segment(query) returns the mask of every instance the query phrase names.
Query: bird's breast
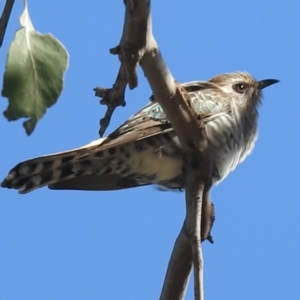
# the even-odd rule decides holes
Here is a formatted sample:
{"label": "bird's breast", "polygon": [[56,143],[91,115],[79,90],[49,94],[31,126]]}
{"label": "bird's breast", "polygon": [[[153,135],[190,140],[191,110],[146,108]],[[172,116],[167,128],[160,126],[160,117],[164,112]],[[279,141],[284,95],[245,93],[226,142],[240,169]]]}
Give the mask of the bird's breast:
{"label": "bird's breast", "polygon": [[208,123],[207,122],[206,128],[208,143],[213,159],[215,165],[218,170],[218,178],[214,178],[214,183],[218,183],[227,177],[228,174],[235,169],[240,162],[244,159],[245,155],[249,154],[254,146],[254,143],[250,143],[249,140],[250,137],[245,137],[243,130],[243,126],[238,121],[234,119],[229,115],[225,115]]}

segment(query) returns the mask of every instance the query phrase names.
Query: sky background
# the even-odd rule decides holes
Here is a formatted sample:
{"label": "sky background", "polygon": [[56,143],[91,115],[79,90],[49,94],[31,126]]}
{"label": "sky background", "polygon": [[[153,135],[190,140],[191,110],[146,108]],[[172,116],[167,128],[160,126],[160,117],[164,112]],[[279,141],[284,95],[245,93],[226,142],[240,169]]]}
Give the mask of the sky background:
{"label": "sky background", "polygon": [[[224,181],[212,191],[217,217],[213,231],[215,244],[203,243],[205,266],[204,276],[206,300],[211,300],[300,299],[300,203],[299,199],[300,103],[299,95],[300,77],[300,4],[299,0],[275,1],[193,1],[152,0],[152,10],[155,36],[172,73],[178,81],[206,80],[220,73],[236,71],[249,71],[256,79],[277,78],[282,82],[265,90],[259,125],[260,136],[253,154]],[[185,213],[184,193],[159,192],[153,186],[124,191],[104,192],[52,191],[44,188],[26,195],[19,195],[13,190],[0,189],[0,299],[7,300],[128,299],[158,299],[172,248],[183,221]],[[100,106],[92,90],[96,86],[111,86],[120,66],[116,57],[109,55],[108,49],[117,45],[122,31],[124,10],[122,0],[73,2],[55,0],[49,1],[30,0],[29,10],[33,24],[40,33],[53,33],[65,46],[70,54],[70,65],[65,77],[65,88],[57,104],[49,109],[30,138],[26,136],[21,121],[8,123],[4,117],[0,117],[0,174],[1,180],[16,163],[33,157],[78,147],[98,138],[99,121],[106,108]],[[112,131],[147,102],[151,92],[143,75],[139,72],[139,88],[126,93],[127,107],[117,109],[107,133]],[[7,50],[13,39],[15,30],[19,28],[18,18],[23,9],[21,1],[16,1],[0,56],[0,69],[3,74]],[[193,288],[190,283],[186,299],[193,299]],[[3,98],[0,102],[0,111],[6,110],[7,100]]]}

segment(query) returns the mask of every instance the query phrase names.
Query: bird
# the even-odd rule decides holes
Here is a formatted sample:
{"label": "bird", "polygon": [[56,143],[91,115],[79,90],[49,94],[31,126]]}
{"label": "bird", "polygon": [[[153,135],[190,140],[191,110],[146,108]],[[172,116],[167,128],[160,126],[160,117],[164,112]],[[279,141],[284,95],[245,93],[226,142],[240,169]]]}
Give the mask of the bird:
{"label": "bird", "polygon": [[[84,146],[67,151],[34,158],[17,164],[9,173],[0,186],[4,188],[15,189],[22,195],[45,186],[55,190],[77,190],[94,191],[115,190],[150,185],[156,185],[170,190],[185,189],[185,174],[183,166],[184,153],[179,140],[167,117],[159,103],[153,100],[106,137],[98,139]],[[213,175],[212,184],[217,184],[226,178],[253,150],[258,134],[258,109],[261,103],[263,89],[280,81],[273,79],[257,80],[248,73],[242,72],[221,74],[216,76],[207,81],[194,81],[181,84],[188,92],[191,102],[191,109],[201,116],[205,126],[209,150],[216,170]]]}

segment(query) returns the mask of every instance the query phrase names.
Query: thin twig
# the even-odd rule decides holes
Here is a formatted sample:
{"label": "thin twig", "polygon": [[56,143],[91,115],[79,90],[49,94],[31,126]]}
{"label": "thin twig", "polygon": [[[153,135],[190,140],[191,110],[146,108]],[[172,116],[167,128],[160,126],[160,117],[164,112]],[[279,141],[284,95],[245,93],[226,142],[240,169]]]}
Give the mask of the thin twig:
{"label": "thin twig", "polygon": [[112,88],[104,88],[98,87],[94,88],[95,96],[102,98],[99,103],[107,106],[107,110],[104,117],[100,120],[100,124],[99,135],[102,137],[110,123],[111,118],[116,107],[121,106],[126,106],[125,97],[125,92],[127,83],[125,75],[121,66],[120,68],[114,84]]}
{"label": "thin twig", "polygon": [[[188,226],[188,230],[193,230],[190,241],[192,245],[193,260],[194,282],[194,298],[198,300],[203,300],[204,296],[203,281],[203,260],[202,249],[203,248],[199,247],[201,238],[200,236],[201,228],[201,221],[202,197],[204,189],[204,183],[199,186],[195,186],[200,190],[195,190],[195,188],[191,191],[195,191],[197,192],[193,195],[186,194],[186,200],[187,204],[190,200],[194,200],[190,205],[194,211],[193,215],[195,219],[191,222],[190,226]],[[191,184],[187,182],[187,185]]]}
{"label": "thin twig", "polygon": [[100,128],[99,133],[101,138],[109,125],[112,116],[117,106],[125,106],[125,90],[127,83],[130,89],[134,89],[138,84],[137,69],[140,61],[145,53],[147,44],[145,32],[147,31],[149,15],[150,15],[150,0],[146,1],[146,5],[140,5],[139,0],[123,0],[126,7],[126,11],[122,36],[118,46],[110,49],[110,53],[114,55],[118,55],[121,65],[118,76],[117,77],[115,83],[111,89],[99,88],[95,88],[96,95],[104,99],[99,102],[107,106],[107,110],[104,117],[100,121]]}
{"label": "thin twig", "polygon": [[10,16],[13,6],[15,1],[13,0],[7,0],[4,7],[0,20],[0,49],[2,46],[3,42],[7,26]]}

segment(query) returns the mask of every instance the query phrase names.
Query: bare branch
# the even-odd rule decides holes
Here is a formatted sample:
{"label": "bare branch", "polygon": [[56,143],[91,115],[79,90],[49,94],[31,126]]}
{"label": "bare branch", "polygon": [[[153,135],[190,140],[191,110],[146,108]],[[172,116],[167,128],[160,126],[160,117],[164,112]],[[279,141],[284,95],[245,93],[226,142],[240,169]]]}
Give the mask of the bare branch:
{"label": "bare branch", "polygon": [[104,117],[100,121],[100,126],[99,135],[102,137],[110,123],[111,118],[116,107],[121,106],[126,106],[125,97],[125,93],[127,82],[123,69],[121,64],[116,80],[112,88],[104,88],[98,87],[94,88],[95,96],[101,97],[100,104],[107,106],[107,110]]}
{"label": "bare branch", "polygon": [[123,0],[126,8],[125,14],[125,18],[121,40],[119,46],[119,53],[118,51],[119,58],[125,70],[127,81],[130,89],[134,89],[138,84],[137,73],[137,69],[138,65],[144,54],[146,50],[147,42],[147,37],[146,33],[149,26],[150,14],[150,0]]}
{"label": "bare branch", "polygon": [[[174,84],[174,80],[163,61],[162,57],[153,38],[152,43],[153,50],[151,54],[146,53],[141,61],[141,65],[152,89],[155,99],[160,103],[174,128],[179,138],[189,160],[187,164],[187,172],[186,186],[187,200],[186,230],[191,238],[194,270],[195,294],[195,299],[203,299],[203,271],[202,252],[200,248],[201,221],[202,197],[206,181],[211,177],[212,166],[209,154],[206,150],[206,138],[204,125],[197,121],[189,106],[189,100],[184,90]],[[174,298],[175,295],[170,296],[169,293],[179,286],[182,293],[178,293],[179,297],[184,294],[187,278],[182,278],[181,285],[178,285],[178,279],[174,281],[168,277],[174,278],[179,273],[173,273],[168,269],[163,290],[162,289],[161,300],[166,299],[181,299],[183,298]],[[211,221],[211,212],[205,221]],[[205,225],[206,230],[210,231],[210,225]],[[186,259],[185,263],[190,266],[190,262]],[[170,282],[171,286],[165,288]],[[175,93],[172,91],[175,85]],[[204,207],[210,207],[207,203]],[[189,186],[189,182],[194,183]],[[179,260],[174,260],[175,264]],[[171,259],[174,259],[174,254]],[[188,208],[190,204],[191,209]],[[169,290],[169,292],[164,291]]]}
{"label": "bare branch", "polygon": [[14,4],[14,0],[7,0],[4,7],[0,20],[0,49],[2,46],[3,42],[7,26],[10,16]]}
{"label": "bare branch", "polygon": [[[186,201],[186,208],[187,212],[185,221],[184,226],[186,227],[186,231],[190,234],[190,238],[192,249],[193,256],[194,284],[194,291],[195,299],[204,300],[203,277],[203,258],[202,249],[203,248],[199,247],[200,242],[201,222],[201,212],[202,205],[202,201],[208,203],[208,193],[210,184],[203,180],[199,183],[193,173],[192,175],[187,174]],[[201,162],[206,163],[207,159],[197,162],[201,165],[196,169],[199,171],[198,176],[203,177],[202,171],[208,169]]]}
{"label": "bare branch", "polygon": [[143,5],[137,0],[124,0],[126,10],[122,36],[119,45],[110,49],[110,53],[114,55],[118,55],[121,65],[119,72],[114,85],[111,89],[99,88],[94,89],[96,92],[96,96],[103,98],[100,103],[107,106],[107,110],[103,119],[100,120],[100,127],[99,133],[101,138],[109,125],[111,118],[116,107],[121,106],[125,106],[125,92],[127,83],[131,90],[138,86],[137,68],[140,61],[146,51],[146,46],[147,44],[145,32],[147,32],[150,10],[150,0],[144,1]]}
{"label": "bare branch", "polygon": [[[119,45],[109,51],[114,54],[118,54],[121,64],[121,73],[131,89],[137,86],[137,79],[136,70],[139,62],[152,90],[155,100],[159,102],[172,125],[180,141],[185,152],[186,194],[186,216],[183,227],[176,241],[169,265],[160,299],[164,300],[168,299],[172,300],[183,299],[192,264],[194,265],[195,299],[203,300],[203,261],[200,241],[207,238],[212,241],[210,233],[214,218],[213,207],[208,196],[213,168],[210,156],[207,150],[207,144],[205,127],[199,116],[192,111],[189,96],[184,87],[176,82],[165,63],[152,33],[152,27],[150,13],[150,0],[124,0],[126,10],[122,37]],[[100,94],[105,96],[105,89]],[[104,103],[109,106],[108,102],[113,100],[108,100]],[[110,111],[107,116],[111,117]],[[111,107],[116,108],[112,103]]]}
{"label": "bare branch", "polygon": [[[197,120],[190,108],[190,104],[188,95],[183,88],[176,84],[162,57],[151,31],[151,26],[146,34],[148,43],[146,52],[140,63],[143,70],[150,84],[155,99],[160,103],[177,134],[186,153],[187,162],[186,167],[187,171],[186,190],[187,211],[185,223],[188,234],[191,238],[191,243],[193,256],[195,291],[195,299],[203,299],[203,269],[202,252],[200,247],[201,233],[202,197],[205,188],[208,192],[210,185],[206,188],[206,184],[211,177],[212,169],[212,165],[210,156],[207,150],[207,144],[205,128],[201,120]],[[162,299],[181,299],[184,294],[187,280],[187,278],[183,278],[179,285],[178,280],[172,281],[169,276],[174,279],[174,274],[172,271],[173,262],[170,262],[161,296]],[[169,293],[176,288],[182,292],[178,293],[176,298],[174,294]],[[171,260],[174,259],[174,263],[179,261],[174,258],[175,253],[175,248]],[[190,266],[190,261],[186,260],[186,266]],[[179,237],[177,241],[184,240]],[[185,231],[181,230],[181,234]],[[170,281],[173,284],[169,285]]]}
{"label": "bare branch", "polygon": [[170,260],[169,262],[165,279],[160,297],[160,300],[169,299],[176,300],[180,300],[184,299],[185,294],[190,272],[191,271],[193,256],[190,240],[187,231],[184,223],[174,245]]}

